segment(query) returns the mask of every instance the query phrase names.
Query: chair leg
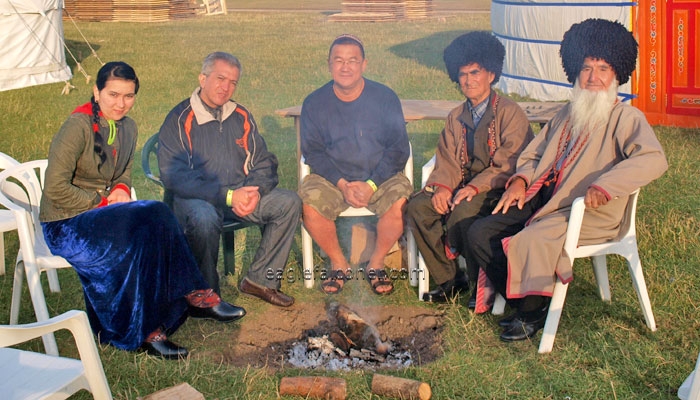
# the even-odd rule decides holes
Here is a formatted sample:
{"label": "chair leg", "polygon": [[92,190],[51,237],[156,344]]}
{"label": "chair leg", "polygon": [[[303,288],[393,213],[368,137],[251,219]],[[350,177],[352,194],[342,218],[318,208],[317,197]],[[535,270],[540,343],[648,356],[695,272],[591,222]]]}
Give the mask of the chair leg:
{"label": "chair leg", "polygon": [[313,261],[313,244],[312,239],[310,235],[306,229],[302,225],[301,229],[302,241],[302,258],[304,282],[304,286],[307,288],[313,288],[314,284],[315,276]]}
{"label": "chair leg", "polygon": [[418,268],[416,272],[416,279],[418,279],[418,295],[419,301],[423,301],[423,294],[429,292],[429,281],[430,283],[429,271],[422,256],[420,254],[418,257]]}
{"label": "chair leg", "polygon": [[610,291],[608,274],[606,260],[606,255],[591,256],[591,261],[593,266],[594,274],[598,287],[600,297],[604,301],[611,302],[611,296]]}
{"label": "chair leg", "polygon": [[700,354],[696,363],[695,369],[693,373],[694,375],[692,379],[691,386],[690,385],[688,400],[700,400]]}
{"label": "chair leg", "polygon": [[224,231],[221,235],[223,251],[224,265],[224,275],[235,274],[235,240],[234,231]]}
{"label": "chair leg", "polygon": [[409,281],[410,285],[414,287],[419,285],[419,281],[417,275],[417,250],[415,240],[410,230],[411,229],[406,229],[406,252]]}
{"label": "chair leg", "polygon": [[496,293],[495,299],[492,308],[492,314],[495,315],[500,315],[504,314],[506,303],[506,301],[500,293]]}
{"label": "chair leg", "polygon": [[47,269],[46,272],[50,291],[54,293],[57,293],[61,291],[60,287],[60,283],[59,283],[57,270],[53,269]]}
{"label": "chair leg", "polygon": [[[32,301],[35,314],[38,321],[44,321],[49,319],[49,315],[46,302],[40,280],[40,273],[37,267],[26,267],[26,259],[23,263],[25,267],[24,272],[26,276],[30,294]],[[53,332],[42,336],[46,354],[58,356],[59,355],[55,338]]]}
{"label": "chair leg", "polygon": [[538,351],[540,353],[548,353],[552,351],[553,345],[564,304],[568,288],[568,284],[564,284],[558,279],[557,279],[550,304]]}
{"label": "chair leg", "polygon": [[21,301],[21,297],[24,278],[24,265],[23,261],[18,261],[15,267],[13,284],[11,304],[10,317],[9,325],[14,325],[18,324],[18,318],[20,307]]}
{"label": "chair leg", "polygon": [[112,396],[104,371],[88,320],[86,314],[82,313],[68,321],[70,331],[73,335],[84,367],[85,377],[87,381],[94,399],[111,400]]}
{"label": "chair leg", "polygon": [[1,254],[0,263],[0,275],[5,275],[6,271],[5,262],[5,254],[4,237],[4,233],[0,233],[0,256]]}
{"label": "chair leg", "polygon": [[632,277],[634,287],[636,291],[645,319],[647,325],[651,331],[656,331],[656,325],[651,306],[650,300],[644,278],[640,259],[636,247],[628,256],[627,260],[630,273]]}

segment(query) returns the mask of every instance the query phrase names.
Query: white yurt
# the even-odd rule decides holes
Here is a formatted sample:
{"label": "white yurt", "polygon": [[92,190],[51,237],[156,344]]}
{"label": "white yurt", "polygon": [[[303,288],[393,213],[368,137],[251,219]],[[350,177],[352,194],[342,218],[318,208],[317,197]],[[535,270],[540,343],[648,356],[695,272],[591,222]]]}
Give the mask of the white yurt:
{"label": "white yurt", "polygon": [[0,91],[36,85],[67,81],[71,79],[72,73],[66,62],[64,50],[62,14],[63,0],[0,0]]}
{"label": "white yurt", "polygon": [[[513,93],[542,101],[560,101],[569,99],[571,85],[567,80],[562,67],[559,52],[560,43],[564,34],[573,24],[589,18],[600,18],[620,22],[631,31],[632,7],[635,3],[628,1],[610,0],[606,1],[592,0],[492,0],[491,11],[491,24],[493,32],[505,46],[506,54],[502,75],[495,87],[506,93]],[[619,89],[620,96],[625,99],[630,99],[633,95],[630,81]]]}

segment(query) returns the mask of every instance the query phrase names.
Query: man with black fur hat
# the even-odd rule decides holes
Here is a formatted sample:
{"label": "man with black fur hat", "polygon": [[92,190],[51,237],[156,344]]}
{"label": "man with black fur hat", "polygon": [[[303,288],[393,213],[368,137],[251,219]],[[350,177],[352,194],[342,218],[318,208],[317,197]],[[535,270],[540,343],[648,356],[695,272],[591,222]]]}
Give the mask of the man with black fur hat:
{"label": "man with black fur hat", "polygon": [[[421,253],[437,287],[423,296],[424,301],[443,303],[459,292],[468,290],[470,282],[476,282],[476,264],[469,253],[466,243],[466,233],[475,220],[489,215],[503,192],[506,181],[514,173],[517,157],[534,136],[526,115],[517,103],[496,93],[491,87],[500,79],[505,53],[504,46],[490,32],[474,31],[457,37],[444,51],[444,60],[451,80],[455,82],[466,98],[465,102],[450,112],[437,146],[435,167],[428,180],[425,188],[411,199],[407,208],[407,219]],[[461,270],[456,261],[457,252],[466,258],[467,272]],[[475,297],[471,296],[469,307],[474,308]]]}
{"label": "man with black fur hat", "polygon": [[599,19],[589,19],[573,25],[565,34],[559,51],[568,80],[573,84],[573,99],[543,129],[520,155],[516,174],[509,179],[506,190],[490,216],[474,223],[468,234],[468,241],[474,255],[496,290],[506,297],[515,313],[499,322],[504,329],[500,337],[504,341],[524,340],[533,336],[544,324],[553,290],[558,276],[565,285],[573,279],[570,257],[562,251],[571,205],[575,198],[584,196],[586,208],[579,243],[583,245],[606,242],[616,237],[630,193],[660,177],[668,167],[662,147],[642,112],[617,98],[617,86],[627,82],[636,65],[637,43],[631,33],[620,23]]}

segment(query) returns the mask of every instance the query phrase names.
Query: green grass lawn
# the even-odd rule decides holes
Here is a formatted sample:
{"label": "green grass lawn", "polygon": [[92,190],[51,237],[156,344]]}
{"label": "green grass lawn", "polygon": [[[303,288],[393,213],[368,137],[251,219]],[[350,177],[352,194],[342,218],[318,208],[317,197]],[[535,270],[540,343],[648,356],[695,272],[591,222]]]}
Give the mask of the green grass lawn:
{"label": "green grass lawn", "polygon": [[[700,135],[697,130],[657,127],[656,131],[671,164],[667,174],[641,191],[637,222],[640,253],[659,331],[651,333],[645,324],[625,266],[620,258],[608,257],[613,302],[605,305],[596,296],[595,282],[588,261],[578,260],[552,354],[537,355],[537,341],[508,344],[500,343],[494,316],[470,314],[463,302],[445,307],[444,357],[432,363],[386,373],[429,382],[437,399],[670,399],[692,368],[700,350],[700,273],[700,216],[697,191],[700,162]],[[424,21],[393,23],[328,23],[324,13],[261,13],[243,12],[156,24],[78,22],[82,36],[70,22],[65,23],[65,38],[83,68],[94,77],[100,65],[83,41],[85,35],[103,62],[122,59],[134,66],[142,82],[132,116],[140,126],[139,148],[159,127],[168,111],[194,90],[203,57],[218,49],[238,55],[244,67],[235,99],[250,108],[271,150],[280,157],[280,187],[296,189],[295,131],[291,120],[276,116],[274,110],[300,104],[307,94],[330,79],[325,62],[330,41],[338,34],[348,32],[359,35],[365,43],[368,62],[367,76],[393,88],[401,98],[457,100],[463,98],[448,78],[442,64],[442,49],[455,37],[469,30],[491,29],[488,14],[461,13]],[[280,377],[307,374],[340,376],[347,379],[350,399],[370,399],[371,371],[333,372],[262,368],[236,368],[199,359],[173,363],[100,345],[100,353],[115,399],[132,399],[181,382],[188,382],[209,399],[275,399]],[[89,100],[91,88],[72,61],[74,90],[67,96],[60,95],[63,83],[0,92],[0,150],[22,161],[45,158],[53,135],[73,108]],[[416,182],[420,182],[420,166],[432,156],[441,126],[440,122],[416,122],[408,125],[416,166]],[[187,323],[173,339],[193,349],[206,348],[208,336],[236,338],[239,324],[224,325]],[[52,316],[70,309],[84,309],[79,282],[71,270],[60,270],[61,293],[45,293]],[[308,291],[299,282],[282,287],[310,307],[323,306],[325,298],[318,290]],[[140,199],[161,199],[161,192],[145,178],[136,159],[133,182]],[[432,308],[416,301],[415,289],[406,285],[378,303]],[[8,323],[13,274],[0,275],[0,323]],[[246,307],[252,315],[269,306],[239,296],[234,286],[224,286],[223,297]],[[6,263],[11,266],[18,247],[16,233],[6,235]],[[251,246],[237,243],[238,265],[245,267],[252,256]],[[34,320],[25,286],[20,323]],[[58,335],[59,348],[68,355],[76,352],[66,334]],[[288,265],[299,266],[302,256],[296,247]],[[41,351],[40,341],[28,345]]]}

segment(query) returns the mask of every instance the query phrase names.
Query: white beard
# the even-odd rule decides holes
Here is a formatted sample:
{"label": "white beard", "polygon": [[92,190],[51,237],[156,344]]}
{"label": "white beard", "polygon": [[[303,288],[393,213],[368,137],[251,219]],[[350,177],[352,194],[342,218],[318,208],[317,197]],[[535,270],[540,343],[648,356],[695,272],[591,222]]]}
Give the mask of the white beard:
{"label": "white beard", "polygon": [[572,138],[576,138],[582,133],[588,131],[593,131],[605,126],[609,119],[612,108],[617,99],[617,92],[618,86],[617,81],[613,81],[606,91],[592,91],[581,88],[577,79],[573,86],[573,99],[571,102],[571,126]]}

